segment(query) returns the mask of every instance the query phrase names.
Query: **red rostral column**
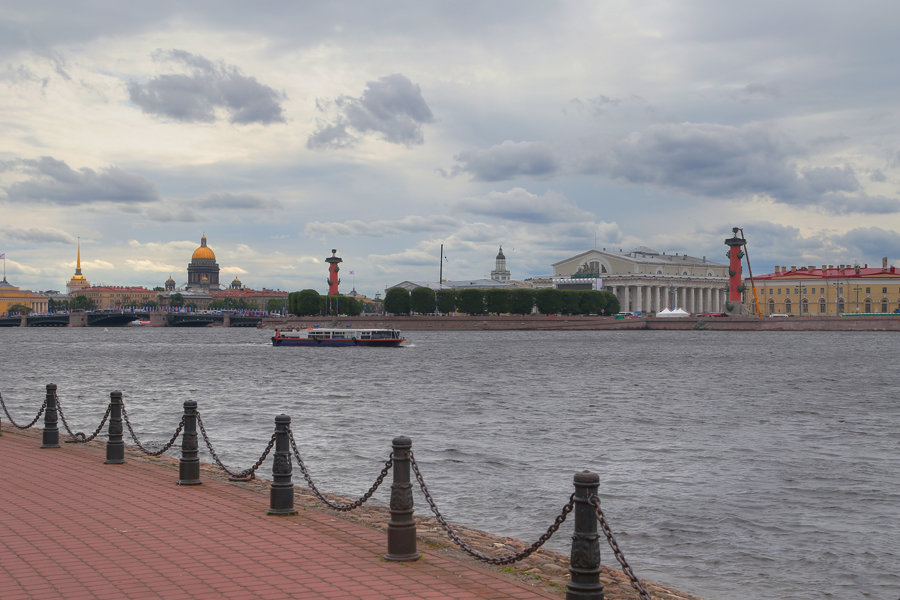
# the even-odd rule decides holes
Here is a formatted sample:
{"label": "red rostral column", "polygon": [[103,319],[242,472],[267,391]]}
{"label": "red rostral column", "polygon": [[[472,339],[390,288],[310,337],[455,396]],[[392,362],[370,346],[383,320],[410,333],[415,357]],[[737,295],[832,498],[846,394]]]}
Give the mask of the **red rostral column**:
{"label": "red rostral column", "polygon": [[729,259],[729,270],[728,301],[737,304],[742,302],[743,298],[742,292],[737,288],[742,285],[741,264],[741,259],[743,255],[742,247],[747,243],[743,237],[738,237],[739,228],[735,227],[733,229],[734,237],[725,240],[725,244],[729,247],[728,253]]}
{"label": "red rostral column", "polygon": [[325,259],[326,262],[329,263],[329,276],[328,283],[329,285],[328,296],[336,296],[338,293],[338,286],[340,282],[338,275],[339,270],[338,263],[342,263],[342,259],[336,256],[336,249],[332,249],[332,256]]}

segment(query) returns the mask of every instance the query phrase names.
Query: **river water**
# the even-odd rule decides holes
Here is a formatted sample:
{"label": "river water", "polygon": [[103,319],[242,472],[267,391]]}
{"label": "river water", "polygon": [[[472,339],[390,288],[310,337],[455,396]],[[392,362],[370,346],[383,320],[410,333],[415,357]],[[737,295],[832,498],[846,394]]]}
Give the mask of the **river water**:
{"label": "river water", "polygon": [[[600,473],[602,503],[615,536],[638,576],[710,599],[899,598],[900,592],[900,375],[895,361],[900,340],[896,333],[830,332],[601,331],[567,332],[407,332],[408,344],[400,348],[274,348],[269,341],[271,331],[248,329],[109,328],[0,328],[0,391],[17,422],[30,422],[42,402],[46,383],[54,383],[71,427],[91,433],[98,425],[113,390],[122,390],[131,421],[142,443],[168,441],[179,421],[184,400],[195,399],[218,455],[232,468],[243,469],[255,462],[272,433],[276,414],[288,413],[302,455],[320,489],[354,498],[366,491],[388,457],[393,436],[408,435],[426,481],[440,509],[449,520],[531,543],[544,532],[570,497],[574,472],[589,469]],[[567,523],[547,545],[567,553],[572,523]],[[416,490],[416,512],[429,512],[422,495]],[[384,485],[373,500],[386,504],[390,486]],[[603,563],[615,566],[615,558],[604,543]],[[293,481],[304,483],[296,467]]]}

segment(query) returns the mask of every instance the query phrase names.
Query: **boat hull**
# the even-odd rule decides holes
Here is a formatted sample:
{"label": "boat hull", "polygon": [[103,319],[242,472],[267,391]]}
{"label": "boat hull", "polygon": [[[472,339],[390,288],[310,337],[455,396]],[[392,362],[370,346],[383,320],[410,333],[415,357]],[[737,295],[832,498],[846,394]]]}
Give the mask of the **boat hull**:
{"label": "boat hull", "polygon": [[405,340],[401,338],[395,339],[377,339],[371,340],[349,339],[320,339],[298,338],[286,338],[272,337],[272,342],[273,346],[309,346],[332,347],[361,346],[388,347],[393,347],[400,346]]}

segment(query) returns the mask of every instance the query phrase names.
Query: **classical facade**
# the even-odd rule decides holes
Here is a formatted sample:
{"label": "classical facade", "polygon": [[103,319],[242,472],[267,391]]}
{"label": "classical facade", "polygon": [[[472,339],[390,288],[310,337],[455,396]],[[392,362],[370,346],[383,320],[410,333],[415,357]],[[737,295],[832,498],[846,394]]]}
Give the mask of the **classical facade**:
{"label": "classical facade", "polygon": [[201,245],[193,252],[191,261],[187,267],[188,275],[188,281],[185,289],[203,290],[205,291],[214,290],[219,290],[219,266],[216,262],[216,258],[214,253],[207,245],[207,239],[205,233],[201,238]]}
{"label": "classical facade", "polygon": [[71,295],[72,293],[82,289],[90,287],[89,283],[86,279],[81,270],[80,259],[80,237],[78,243],[77,258],[76,269],[75,273],[67,284],[67,292]]}
{"label": "classical facade", "polygon": [[506,259],[501,246],[495,260],[495,268],[491,272],[489,277],[493,280],[503,282],[509,281],[511,277],[510,271],[506,268]]}
{"label": "classical facade", "polygon": [[93,301],[95,308],[101,310],[118,310],[123,308],[134,307],[140,308],[146,306],[151,302],[157,302],[159,292],[142,287],[116,286],[93,286],[73,291],[72,296],[83,296]]}
{"label": "classical facade", "polygon": [[590,250],[553,264],[554,279],[598,279],[603,290],[612,291],[618,298],[622,311],[637,312],[658,312],[664,308],[682,308],[689,312],[724,312],[726,308],[726,298],[729,273],[728,265],[684,254],[667,254],[643,246],[630,251]]}
{"label": "classical facade", "polygon": [[754,304],[754,289],[761,315],[780,314],[804,316],[833,316],[849,313],[892,313],[900,309],[900,273],[883,258],[881,268],[855,265],[790,266],[775,266],[775,272],[744,279],[744,305],[752,308]]}
{"label": "classical facade", "polygon": [[39,313],[44,313],[48,312],[49,297],[45,295],[35,293],[21,290],[17,287],[9,283],[4,275],[2,281],[0,281],[0,315],[6,315],[11,307],[19,305],[26,307],[32,312]]}

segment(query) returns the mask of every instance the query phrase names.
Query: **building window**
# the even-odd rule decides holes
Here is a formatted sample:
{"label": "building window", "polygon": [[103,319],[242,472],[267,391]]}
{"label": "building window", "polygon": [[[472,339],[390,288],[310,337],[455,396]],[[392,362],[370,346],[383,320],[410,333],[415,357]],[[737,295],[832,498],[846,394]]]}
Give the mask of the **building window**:
{"label": "building window", "polygon": [[864,312],[867,313],[871,313],[871,300],[867,298],[864,303]]}
{"label": "building window", "polygon": [[882,294],[887,294],[887,289],[888,288],[884,287],[882,289]]}
{"label": "building window", "polygon": [[791,314],[791,302],[789,298],[785,300],[785,313],[787,314]]}
{"label": "building window", "polygon": [[867,295],[871,293],[871,289],[870,287],[866,287],[865,290],[865,292]]}
{"label": "building window", "polygon": [[886,299],[882,299],[881,304],[881,312],[883,313],[887,313],[888,311],[888,300]]}
{"label": "building window", "polygon": [[845,306],[843,298],[840,298],[837,302],[837,312],[840,313],[844,313],[845,311]]}
{"label": "building window", "polygon": [[769,314],[774,314],[775,312],[775,304],[774,299],[770,299],[768,302],[769,312]]}
{"label": "building window", "polygon": [[808,307],[808,300],[804,299],[801,304],[801,313],[805,313],[805,314],[809,312]]}
{"label": "building window", "polygon": [[779,288],[777,289],[777,293],[779,296],[782,292],[781,293],[781,288]]}
{"label": "building window", "polygon": [[821,314],[825,314],[827,309],[826,302],[824,298],[820,298],[819,305],[819,311]]}

